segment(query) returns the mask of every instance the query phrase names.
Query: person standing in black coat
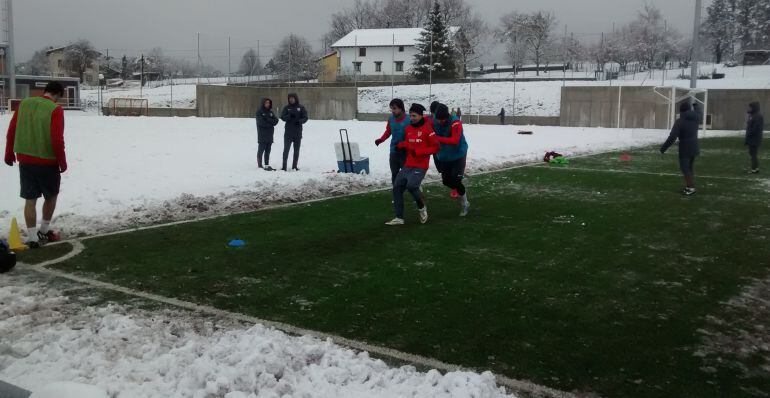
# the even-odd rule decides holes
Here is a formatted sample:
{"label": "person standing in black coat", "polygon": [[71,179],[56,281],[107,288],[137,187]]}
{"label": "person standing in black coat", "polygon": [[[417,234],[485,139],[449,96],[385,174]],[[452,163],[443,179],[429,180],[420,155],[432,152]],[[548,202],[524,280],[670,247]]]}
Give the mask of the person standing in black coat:
{"label": "person standing in black coat", "polygon": [[496,115],[500,117],[500,123],[501,125],[505,125],[505,109],[503,108],[501,108],[500,114]]}
{"label": "person standing in black coat", "polygon": [[748,111],[749,116],[748,118],[745,142],[749,149],[749,153],[751,158],[751,168],[749,171],[750,174],[759,174],[759,165],[758,152],[762,142],[764,122],[763,117],[760,112],[760,106],[759,102],[753,102],[749,104]]}
{"label": "person standing in black coat", "polygon": [[292,92],[288,96],[288,104],[284,107],[280,118],[285,122],[284,149],[282,170],[287,172],[288,155],[292,144],[294,148],[292,169],[298,171],[298,163],[300,147],[302,138],[303,126],[308,120],[308,115],[305,107],[301,105],[298,96]]}
{"label": "person standing in black coat", "polygon": [[272,100],[264,97],[261,101],[261,107],[256,113],[256,119],[258,134],[258,167],[263,169],[263,158],[264,160],[264,170],[269,171],[276,171],[269,164],[271,149],[274,139],[274,128],[278,123],[278,119],[275,115],[272,108]]}
{"label": "person standing in black coat", "polygon": [[694,181],[694,170],[693,168],[695,159],[700,153],[698,138],[699,122],[699,114],[693,110],[690,102],[685,102],[680,105],[680,116],[675,123],[668,138],[659,150],[663,155],[673,143],[679,140],[679,160],[680,168],[684,176],[686,185],[682,193],[688,196],[696,193]]}

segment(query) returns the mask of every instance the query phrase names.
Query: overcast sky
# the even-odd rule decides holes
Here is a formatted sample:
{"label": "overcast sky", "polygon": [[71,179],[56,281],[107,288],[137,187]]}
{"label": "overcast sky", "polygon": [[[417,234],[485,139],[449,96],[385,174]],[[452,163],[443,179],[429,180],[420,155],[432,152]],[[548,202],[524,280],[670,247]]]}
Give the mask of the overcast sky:
{"label": "overcast sky", "polygon": [[[232,36],[233,68],[237,68],[238,61],[247,47],[255,47],[260,40],[261,55],[271,54],[275,44],[284,36],[292,32],[305,36],[317,49],[322,47],[321,37],[328,29],[329,17],[333,13],[352,4],[355,0],[279,0],[265,1],[243,0],[15,0],[13,4],[17,61],[25,61],[38,49],[48,46],[58,46],[79,38],[89,39],[98,49],[110,49],[110,56],[135,55],[155,47],[162,47],[168,55],[184,57],[194,61],[196,56],[197,32],[201,33],[202,58],[207,62],[227,69],[227,37]],[[591,41],[598,39],[601,32],[612,32],[614,22],[619,25],[629,22],[645,0],[467,0],[491,25],[496,25],[501,15],[513,10],[524,12],[541,9],[555,12],[561,26],[558,32],[563,32],[565,26],[578,37]],[[687,36],[691,35],[695,0],[647,0],[660,8],[671,26],[675,27]],[[705,0],[704,7],[711,1]]]}

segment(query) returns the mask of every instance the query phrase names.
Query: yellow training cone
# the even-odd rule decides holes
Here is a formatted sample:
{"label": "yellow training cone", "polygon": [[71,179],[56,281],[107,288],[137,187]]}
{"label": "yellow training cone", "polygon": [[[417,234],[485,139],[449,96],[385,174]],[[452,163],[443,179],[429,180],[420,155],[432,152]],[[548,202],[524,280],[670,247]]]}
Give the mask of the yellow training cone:
{"label": "yellow training cone", "polygon": [[22,243],[21,237],[16,218],[12,219],[10,234],[9,237],[9,242],[10,250],[17,251],[22,251],[28,249],[26,245]]}

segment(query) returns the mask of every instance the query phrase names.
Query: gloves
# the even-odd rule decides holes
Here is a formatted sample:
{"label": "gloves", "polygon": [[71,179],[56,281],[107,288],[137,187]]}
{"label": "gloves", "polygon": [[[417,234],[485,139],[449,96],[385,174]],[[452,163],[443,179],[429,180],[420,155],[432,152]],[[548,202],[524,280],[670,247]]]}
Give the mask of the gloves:
{"label": "gloves", "polygon": [[384,142],[384,140],[380,138],[379,138],[375,140],[375,145],[378,146]]}
{"label": "gloves", "polygon": [[5,163],[9,166],[13,166],[13,165],[16,160],[15,155],[11,152],[12,153],[6,154],[5,159]]}
{"label": "gloves", "polygon": [[409,148],[409,145],[407,141],[403,141],[399,143],[395,146],[399,149],[405,150]]}

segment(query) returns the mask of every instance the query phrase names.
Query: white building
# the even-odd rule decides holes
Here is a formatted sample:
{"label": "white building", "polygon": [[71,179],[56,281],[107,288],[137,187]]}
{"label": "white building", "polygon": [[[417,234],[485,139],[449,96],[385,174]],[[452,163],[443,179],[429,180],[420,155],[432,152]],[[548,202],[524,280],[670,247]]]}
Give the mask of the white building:
{"label": "white building", "polygon": [[339,64],[338,79],[343,80],[363,79],[370,80],[403,80],[409,78],[416,53],[417,55],[416,45],[423,29],[419,28],[403,28],[401,29],[362,29],[354,30],[331,46],[337,53]]}

